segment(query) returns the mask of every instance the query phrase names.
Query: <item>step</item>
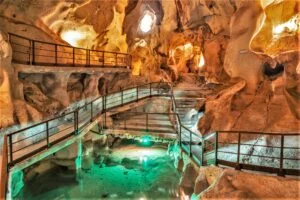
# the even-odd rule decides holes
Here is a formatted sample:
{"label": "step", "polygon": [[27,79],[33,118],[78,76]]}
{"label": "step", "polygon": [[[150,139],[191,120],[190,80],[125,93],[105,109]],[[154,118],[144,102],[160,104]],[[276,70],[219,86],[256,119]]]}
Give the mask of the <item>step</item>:
{"label": "step", "polygon": [[115,129],[115,130],[134,131],[147,132],[152,133],[150,132],[157,133],[163,133],[172,134],[176,134],[176,132],[172,130],[164,130],[150,129],[146,130],[145,128],[127,127],[126,129],[122,128],[120,128],[116,127],[116,128],[110,128],[110,131],[113,131]]}
{"label": "step", "polygon": [[[166,124],[152,123],[148,122],[148,127],[162,127],[169,128],[173,129],[175,127],[170,123]],[[144,122],[127,121],[126,121],[126,126],[142,126],[146,127],[146,123]],[[123,124],[125,125],[124,121],[115,121],[112,123],[117,124],[118,124],[118,123],[123,125]]]}

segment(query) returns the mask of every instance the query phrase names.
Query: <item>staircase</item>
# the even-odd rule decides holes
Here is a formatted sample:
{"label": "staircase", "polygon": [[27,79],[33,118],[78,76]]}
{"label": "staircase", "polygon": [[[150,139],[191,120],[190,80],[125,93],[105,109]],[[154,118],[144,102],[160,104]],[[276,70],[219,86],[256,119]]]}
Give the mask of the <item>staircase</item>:
{"label": "staircase", "polygon": [[173,113],[154,113],[134,112],[126,111],[126,112],[115,114],[117,115],[112,116],[112,122],[106,126],[106,133],[117,134],[123,134],[128,133],[136,135],[151,135],[160,136],[164,138],[176,138],[177,135],[171,120]]}
{"label": "staircase", "polygon": [[176,103],[176,112],[178,113],[182,124],[188,128],[192,128],[194,125],[188,116],[188,114],[192,109],[196,108],[197,105],[199,101],[204,101],[203,95],[201,94],[200,89],[196,88],[174,88],[173,91]]}

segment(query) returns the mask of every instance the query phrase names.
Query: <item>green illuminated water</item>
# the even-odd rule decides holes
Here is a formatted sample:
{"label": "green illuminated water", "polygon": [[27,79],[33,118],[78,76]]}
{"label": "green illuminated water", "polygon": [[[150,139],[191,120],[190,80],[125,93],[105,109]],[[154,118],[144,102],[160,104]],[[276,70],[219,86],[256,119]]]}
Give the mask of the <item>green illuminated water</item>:
{"label": "green illuminated water", "polygon": [[174,162],[167,154],[167,148],[156,145],[149,147],[144,147],[133,144],[126,144],[97,156],[93,156],[93,164],[90,170],[83,170],[81,178],[76,180],[74,175],[74,171],[65,170],[60,167],[50,171],[30,181],[25,182],[25,186],[18,198],[38,200],[43,199],[132,199],[178,199],[178,194],[177,189],[181,174],[174,168]]}

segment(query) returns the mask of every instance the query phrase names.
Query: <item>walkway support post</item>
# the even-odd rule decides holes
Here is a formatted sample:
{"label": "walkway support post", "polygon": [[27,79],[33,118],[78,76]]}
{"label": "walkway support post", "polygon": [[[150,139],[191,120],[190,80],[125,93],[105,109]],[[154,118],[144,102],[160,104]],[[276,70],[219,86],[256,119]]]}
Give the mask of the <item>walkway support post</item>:
{"label": "walkway support post", "polygon": [[49,139],[49,123],[47,120],[46,125],[46,134],[47,144],[47,148],[51,147],[50,146]]}
{"label": "walkway support post", "polygon": [[13,147],[12,140],[12,135],[11,134],[7,137],[9,137],[9,159],[10,157],[9,163],[13,163],[13,149],[12,151]]}
{"label": "walkway support post", "polygon": [[282,137],[279,139],[281,139],[280,154],[280,164],[278,174],[280,176],[285,176],[283,168],[284,148],[284,135],[279,136]]}
{"label": "walkway support post", "polygon": [[216,131],[215,136],[215,163],[216,167],[218,163],[217,161],[218,147],[218,131]]}
{"label": "walkway support post", "polygon": [[91,103],[91,117],[90,122],[94,121],[93,120],[93,100]]}

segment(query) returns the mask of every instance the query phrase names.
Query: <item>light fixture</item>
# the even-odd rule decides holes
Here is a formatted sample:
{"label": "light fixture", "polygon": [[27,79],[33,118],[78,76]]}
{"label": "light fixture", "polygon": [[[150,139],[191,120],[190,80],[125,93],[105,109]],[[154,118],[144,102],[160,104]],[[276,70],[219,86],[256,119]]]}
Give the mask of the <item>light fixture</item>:
{"label": "light fixture", "polygon": [[142,32],[146,33],[150,31],[153,25],[154,21],[154,17],[149,11],[145,13],[140,22],[140,25],[139,26]]}

